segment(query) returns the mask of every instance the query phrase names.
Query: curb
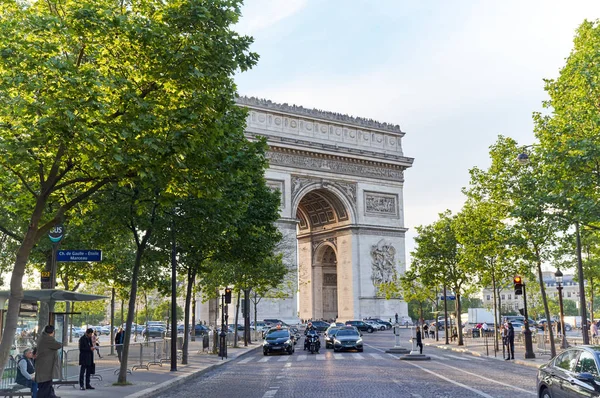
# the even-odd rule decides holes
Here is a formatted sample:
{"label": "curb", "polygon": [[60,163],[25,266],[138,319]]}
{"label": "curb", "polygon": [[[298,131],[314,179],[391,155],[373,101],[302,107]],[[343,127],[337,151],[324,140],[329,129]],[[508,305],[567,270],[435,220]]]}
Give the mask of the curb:
{"label": "curb", "polygon": [[261,345],[256,345],[258,346],[249,349],[230,360],[217,362],[204,368],[191,373],[182,375],[157,385],[132,394],[126,396],[125,398],[151,398],[167,390],[194,379],[212,370],[224,365],[253,352],[261,347]]}
{"label": "curb", "polygon": [[[453,346],[439,345],[431,344],[427,343],[424,345],[435,347],[441,349],[449,350],[455,352],[465,353],[470,354],[474,356],[483,357],[496,360],[502,361],[504,359],[490,356],[487,356],[480,352],[476,351],[472,351],[466,348],[457,348]],[[544,364],[518,359],[514,359],[513,363],[525,366],[532,367],[537,369]]]}

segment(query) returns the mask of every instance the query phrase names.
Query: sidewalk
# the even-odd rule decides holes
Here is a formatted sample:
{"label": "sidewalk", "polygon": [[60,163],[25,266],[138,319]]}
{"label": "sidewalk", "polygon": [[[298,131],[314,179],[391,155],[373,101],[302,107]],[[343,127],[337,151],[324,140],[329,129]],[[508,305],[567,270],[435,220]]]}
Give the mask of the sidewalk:
{"label": "sidewalk", "polygon": [[456,352],[467,353],[476,356],[500,360],[506,362],[513,362],[522,365],[537,368],[550,360],[551,356],[547,354],[542,355],[536,351],[535,344],[533,348],[536,358],[525,359],[525,353],[524,346],[520,345],[515,345],[515,360],[505,361],[503,357],[502,345],[499,341],[499,352],[494,351],[494,338],[487,338],[487,348],[485,338],[464,338],[464,346],[458,346],[458,341],[449,341],[448,345],[445,344],[444,332],[440,332],[439,337],[439,341],[429,338],[423,340],[424,345],[449,350]]}
{"label": "sidewalk", "polygon": [[[113,373],[119,366],[117,358],[106,355],[103,357],[112,362],[115,366],[98,368],[97,373],[103,380],[93,379],[91,383],[95,390],[80,391],[79,386],[64,385],[54,389],[58,397],[92,397],[131,398],[152,397],[172,387],[185,382],[202,374],[249,353],[261,347],[261,342],[254,342],[247,347],[236,348],[228,347],[228,358],[223,360],[218,356],[201,352],[202,340],[189,343],[188,365],[183,365],[178,361],[176,372],[170,372],[170,363],[163,363],[161,367],[157,365],[149,367],[149,371],[145,369],[135,370],[127,376],[127,381],[133,384],[126,386],[113,386],[118,376]],[[78,380],[78,375],[69,376],[68,380]]]}

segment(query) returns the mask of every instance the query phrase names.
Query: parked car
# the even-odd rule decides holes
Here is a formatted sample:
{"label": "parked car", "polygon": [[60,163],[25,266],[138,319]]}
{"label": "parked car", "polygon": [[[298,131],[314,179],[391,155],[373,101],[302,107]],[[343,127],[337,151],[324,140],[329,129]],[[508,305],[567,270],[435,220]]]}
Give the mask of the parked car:
{"label": "parked car", "polygon": [[372,334],[375,329],[372,326],[368,324],[363,321],[355,320],[350,320],[345,323],[348,326],[352,326],[356,327],[359,331],[365,331]]}
{"label": "parked car", "polygon": [[255,330],[259,330],[266,325],[264,321],[258,321],[256,322],[252,321],[250,325],[250,329]]}
{"label": "parked car", "polygon": [[386,330],[386,326],[375,321],[371,319],[367,319],[369,320],[365,320],[364,322],[373,326],[376,331],[382,331]]}
{"label": "parked car", "polygon": [[164,328],[156,326],[149,326],[148,328],[143,330],[142,332],[142,336],[146,337],[147,334],[150,337],[156,337],[161,338],[165,336],[166,332]]}
{"label": "parked car", "polygon": [[295,352],[294,346],[294,342],[289,329],[287,328],[273,328],[266,333],[265,340],[263,343],[263,353],[266,357],[270,353],[274,352],[285,353],[291,355]]}
{"label": "parked car", "polygon": [[385,326],[388,330],[392,328],[392,323],[389,322],[379,318],[369,318],[367,319],[372,320],[380,324]]}
{"label": "parked car", "polygon": [[599,358],[600,352],[600,346],[576,346],[568,349],[559,354],[544,365],[539,367],[537,377],[537,386],[538,396],[542,398],[563,397],[600,397],[600,382],[598,378],[600,366]]}
{"label": "parked car", "polygon": [[343,350],[354,349],[359,352],[363,352],[363,344],[362,339],[359,332],[355,328],[351,327],[345,327],[339,329],[336,334],[334,339],[333,346],[335,353]]}

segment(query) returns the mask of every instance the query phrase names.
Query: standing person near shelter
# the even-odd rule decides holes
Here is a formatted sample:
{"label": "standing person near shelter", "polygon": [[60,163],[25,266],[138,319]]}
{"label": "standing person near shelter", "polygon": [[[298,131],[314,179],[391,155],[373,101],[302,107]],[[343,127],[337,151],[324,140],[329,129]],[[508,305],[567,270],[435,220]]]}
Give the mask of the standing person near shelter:
{"label": "standing person near shelter", "polygon": [[592,322],[591,325],[591,333],[593,341],[595,341],[598,335],[598,327],[596,323],[594,322]]}
{"label": "standing person near shelter", "polygon": [[[88,389],[91,390],[95,389],[91,384],[90,380],[94,365],[94,351],[96,348],[93,342],[94,329],[88,328],[83,336],[79,340],[79,365],[81,366],[80,370],[79,379],[80,390],[84,390]],[[85,376],[85,388],[84,385],[84,374]]]}
{"label": "standing person near shelter", "polygon": [[37,343],[37,355],[35,363],[36,368],[35,377],[35,381],[38,385],[38,398],[58,398],[55,393],[52,384],[52,380],[60,377],[60,364],[58,354],[58,350],[62,348],[62,344],[55,340],[55,328],[51,325],[47,325],[42,332]]}
{"label": "standing person near shelter", "polygon": [[423,348],[422,337],[421,331],[419,326],[417,326],[416,329],[416,343],[420,350],[420,354],[424,353],[423,352]]}
{"label": "standing person near shelter", "polygon": [[17,373],[15,379],[15,383],[31,388],[32,397],[35,398],[37,397],[37,384],[34,379],[35,375],[35,369],[33,361],[35,353],[31,348],[27,348],[23,351],[23,355],[17,363],[18,368]]}
{"label": "standing person near shelter", "polygon": [[508,325],[507,336],[507,346],[508,356],[505,360],[510,360],[510,359],[514,360],[514,337],[515,339],[514,330],[512,323],[510,321],[506,324]]}
{"label": "standing person near shelter", "polygon": [[428,333],[429,335],[428,330],[429,328],[427,323],[424,323],[423,328],[423,336],[424,338],[428,338]]}
{"label": "standing person near shelter", "polygon": [[115,343],[118,359],[120,364],[122,357],[123,346],[125,334],[122,327],[119,327],[119,328],[115,336],[114,345]]}

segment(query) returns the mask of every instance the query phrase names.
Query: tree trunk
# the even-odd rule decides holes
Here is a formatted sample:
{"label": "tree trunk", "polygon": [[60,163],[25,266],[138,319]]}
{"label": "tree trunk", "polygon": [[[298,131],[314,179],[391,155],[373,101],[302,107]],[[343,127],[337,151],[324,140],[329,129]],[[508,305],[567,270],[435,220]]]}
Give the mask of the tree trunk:
{"label": "tree trunk", "polygon": [[458,294],[459,289],[457,287],[456,292],[456,305],[455,312],[456,326],[458,334],[458,345],[460,346],[464,345],[463,338],[462,327],[460,327],[461,319],[460,320],[461,310],[461,297],[459,293]]}
{"label": "tree trunk", "polygon": [[234,340],[233,347],[236,348],[238,347],[238,327],[237,327],[239,319],[239,311],[241,296],[241,292],[242,291],[238,290],[237,295],[237,301],[235,309],[235,313],[234,334]]}
{"label": "tree trunk", "polygon": [[127,317],[122,356],[117,383],[122,384],[127,383],[127,366],[129,349],[132,326],[135,312],[137,290],[139,270],[141,265],[142,256],[146,243],[148,235],[148,231],[137,251],[131,281],[131,288],[129,300]]}
{"label": "tree trunk", "polygon": [[556,351],[553,331],[551,325],[551,318],[547,300],[541,264],[539,253],[536,248],[537,268],[541,294],[545,312],[548,328],[550,340],[551,357],[554,357],[556,355]]}
{"label": "tree trunk", "polygon": [[[188,347],[190,328],[189,324],[190,314],[190,304],[192,297],[193,292],[193,288],[195,281],[196,272],[188,268],[188,282],[186,290],[184,320],[184,333],[183,344],[182,351],[183,349],[182,364],[188,364]],[[195,334],[195,330],[193,325],[190,333]]]}
{"label": "tree trunk", "polygon": [[249,311],[250,307],[250,293],[251,289],[244,289],[244,346],[248,346],[251,342],[250,329],[250,315]]}
{"label": "tree trunk", "polygon": [[192,288],[192,317],[191,332],[192,330],[191,337],[191,341],[195,343],[195,335],[196,315],[196,287],[195,282]]}
{"label": "tree trunk", "polygon": [[[45,199],[38,197],[35,209],[33,213],[25,236],[16,254],[15,265],[12,272],[10,286],[10,293],[4,328],[0,345],[0,379],[2,379],[4,368],[8,360],[16,331],[20,306],[24,296],[22,281],[23,279],[28,259],[32,249],[36,243],[37,227],[42,215]],[[41,333],[42,329],[37,332]]]}
{"label": "tree trunk", "polygon": [[494,348],[496,352],[499,351],[499,329],[500,321],[499,317],[500,315],[499,310],[497,305],[496,288],[495,272],[492,271],[492,289],[493,293],[494,313],[494,332],[495,336],[494,341]]}

